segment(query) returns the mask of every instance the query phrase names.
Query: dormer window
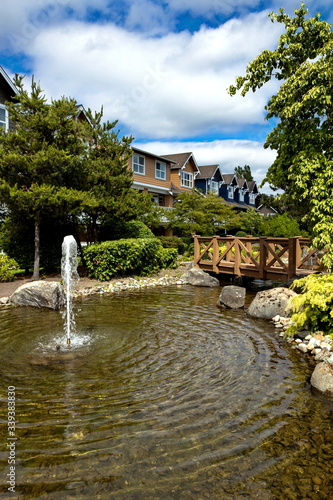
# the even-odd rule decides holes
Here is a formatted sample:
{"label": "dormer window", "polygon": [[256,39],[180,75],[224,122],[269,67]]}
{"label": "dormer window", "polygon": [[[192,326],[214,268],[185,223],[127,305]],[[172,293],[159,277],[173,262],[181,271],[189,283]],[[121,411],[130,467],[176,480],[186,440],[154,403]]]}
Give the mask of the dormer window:
{"label": "dormer window", "polygon": [[250,193],[249,198],[250,205],[251,204],[255,205],[253,204],[255,204],[255,200],[256,196],[254,193]]}
{"label": "dormer window", "polygon": [[4,105],[0,104],[0,127],[4,127],[5,131],[8,131],[9,125],[8,113],[7,110]]}
{"label": "dormer window", "polygon": [[233,199],[234,197],[234,187],[231,185],[229,185],[227,189],[228,189],[228,199]]}
{"label": "dormer window", "polygon": [[184,187],[189,188],[193,188],[193,174],[185,171],[181,171],[181,186]]}
{"label": "dormer window", "polygon": [[239,192],[239,201],[245,202],[244,201],[244,191],[242,188]]}
{"label": "dormer window", "polygon": [[211,181],[211,192],[214,194],[218,194],[219,188],[219,183],[215,181]]}

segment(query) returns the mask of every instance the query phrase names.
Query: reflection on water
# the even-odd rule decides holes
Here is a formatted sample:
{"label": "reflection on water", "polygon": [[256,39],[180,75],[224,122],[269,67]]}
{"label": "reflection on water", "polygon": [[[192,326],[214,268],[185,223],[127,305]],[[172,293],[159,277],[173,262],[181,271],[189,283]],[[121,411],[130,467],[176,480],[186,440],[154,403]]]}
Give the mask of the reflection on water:
{"label": "reflection on water", "polygon": [[[16,387],[17,406],[16,493],[8,493],[6,482],[8,451],[1,449],[1,498],[22,499],[161,499],[328,499],[332,490],[332,408],[311,394],[309,384],[310,370],[306,361],[278,339],[271,323],[249,318],[243,311],[219,310],[216,305],[220,289],[185,287],[130,292],[119,296],[86,298],[77,304],[77,332],[70,349],[66,349],[61,315],[53,311],[24,308],[4,309],[0,311],[2,329],[0,337],[2,400],[6,404],[6,390],[9,385]],[[1,426],[2,443],[7,439],[7,426]],[[6,423],[6,407],[3,403],[1,417]]]}

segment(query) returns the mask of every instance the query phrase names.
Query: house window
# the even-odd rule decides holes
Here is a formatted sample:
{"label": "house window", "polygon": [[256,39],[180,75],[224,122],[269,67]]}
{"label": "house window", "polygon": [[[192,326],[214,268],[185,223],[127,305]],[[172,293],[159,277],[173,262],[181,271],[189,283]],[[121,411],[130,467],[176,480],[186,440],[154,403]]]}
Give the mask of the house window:
{"label": "house window", "polygon": [[214,194],[218,194],[219,188],[219,183],[215,181],[211,181],[211,192]]}
{"label": "house window", "polygon": [[229,185],[227,189],[228,191],[228,199],[233,199],[234,197],[234,187],[230,185]]}
{"label": "house window", "polygon": [[249,196],[249,200],[250,204],[255,204],[255,196],[256,198],[255,194],[251,193]]}
{"label": "house window", "polygon": [[133,157],[132,161],[133,171],[138,174],[143,175],[145,175],[145,157],[134,154]]}
{"label": "house window", "polygon": [[181,171],[181,186],[184,187],[189,188],[193,188],[193,175],[194,174],[183,171]]}
{"label": "house window", "polygon": [[155,168],[155,176],[157,179],[166,180],[166,164],[162,162],[158,162],[157,160]]}
{"label": "house window", "polygon": [[5,131],[9,130],[8,129],[9,124],[8,121],[8,113],[5,107],[5,106],[0,104],[0,127],[4,127]]}
{"label": "house window", "polygon": [[158,194],[153,194],[152,197],[152,201],[156,204],[160,206],[165,206],[165,199],[164,195]]}
{"label": "house window", "polygon": [[244,192],[242,188],[239,193],[239,201],[244,202]]}

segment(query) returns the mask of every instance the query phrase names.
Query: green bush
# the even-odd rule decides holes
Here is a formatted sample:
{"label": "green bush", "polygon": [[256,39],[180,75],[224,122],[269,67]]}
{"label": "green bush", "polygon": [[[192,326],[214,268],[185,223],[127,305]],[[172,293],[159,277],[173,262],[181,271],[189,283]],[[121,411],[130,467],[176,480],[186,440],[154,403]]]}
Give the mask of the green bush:
{"label": "green bush", "polygon": [[13,281],[15,278],[15,271],[19,268],[18,264],[15,260],[10,258],[6,255],[0,254],[0,282],[4,282]]}
{"label": "green bush", "polygon": [[301,293],[292,299],[292,314],[291,318],[292,324],[287,330],[286,334],[290,336],[294,335],[299,329],[307,328],[312,332],[321,331],[332,336],[333,332],[333,274],[323,274],[319,275],[313,274],[301,279],[294,281],[291,287]]}
{"label": "green bush", "polygon": [[175,251],[170,252],[173,249],[163,249],[160,241],[156,238],[133,238],[112,241],[108,241],[88,246],[84,250],[84,255],[86,262],[89,277],[103,281],[108,280],[117,275],[149,275],[161,268],[171,265],[175,262]]}
{"label": "green bush", "polygon": [[173,248],[177,249],[178,253],[178,254],[182,255],[187,247],[181,238],[177,236],[160,236],[157,238],[159,238],[164,248]]}
{"label": "green bush", "polygon": [[106,241],[123,239],[138,238],[153,238],[155,237],[152,231],[142,222],[138,220],[133,220],[126,222],[122,221],[101,227],[99,235],[100,241]]}
{"label": "green bush", "polygon": [[246,237],[247,235],[248,234],[244,231],[240,231],[242,230],[238,231],[237,231],[235,235],[235,237]]}
{"label": "green bush", "polygon": [[159,269],[172,268],[176,268],[177,266],[178,257],[178,253],[177,249],[173,248],[165,248],[161,247],[156,256],[157,258],[157,264]]}

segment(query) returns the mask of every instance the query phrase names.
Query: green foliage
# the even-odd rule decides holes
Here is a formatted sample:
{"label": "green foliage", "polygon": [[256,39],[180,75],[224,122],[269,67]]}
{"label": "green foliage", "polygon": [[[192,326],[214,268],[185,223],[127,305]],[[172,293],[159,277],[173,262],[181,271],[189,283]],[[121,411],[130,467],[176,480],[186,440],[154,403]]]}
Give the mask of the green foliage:
{"label": "green foliage", "polygon": [[19,269],[19,265],[18,264],[15,260],[11,258],[6,255],[0,254],[0,282],[4,282],[13,281],[15,278],[15,271]]}
{"label": "green foliage", "polygon": [[241,229],[245,231],[246,235],[259,236],[264,234],[262,226],[263,226],[263,216],[257,212],[254,208],[250,208],[245,212],[240,215],[240,223]]}
{"label": "green foliage", "polygon": [[190,193],[184,192],[178,196],[175,209],[168,213],[169,221],[169,227],[177,230],[182,235],[189,235],[192,233],[210,236],[218,233],[219,230],[230,229],[239,226],[239,216],[231,207],[227,205],[223,199],[213,194],[205,195],[201,194],[196,191]]}
{"label": "green foliage", "polygon": [[291,288],[296,289],[302,293],[292,299],[293,313],[291,317],[292,324],[288,329],[286,333],[291,336],[295,334],[299,329],[308,328],[311,332],[322,331],[333,336],[333,274],[325,274],[319,275],[313,274],[301,279],[294,281]]}
{"label": "green foliage", "polygon": [[325,263],[329,269],[333,269],[333,234],[332,227],[333,203],[331,193],[333,186],[332,172],[333,144],[332,140],[333,118],[333,38],[332,25],[322,20],[319,14],[310,19],[306,18],[308,11],[303,2],[300,8],[295,11],[295,17],[289,17],[282,8],[277,14],[270,14],[272,21],[285,25],[285,33],[280,36],[276,49],[272,51],[265,50],[247,66],[246,76],[236,78],[236,84],[228,89],[232,96],[239,89],[244,96],[250,90],[255,91],[274,78],[280,81],[281,85],[277,93],[271,97],[266,107],[268,119],[277,120],[277,124],[266,140],[265,147],[278,151],[274,163],[269,167],[265,181],[273,186],[284,190],[283,200],[287,209],[303,217],[302,221],[314,238],[313,243],[320,248],[326,247],[329,251],[325,256]]}
{"label": "green foliage", "polygon": [[241,231],[237,231],[235,235],[237,237],[246,237],[247,235],[248,234],[244,231],[239,230]]}
{"label": "green foliage", "polygon": [[173,248],[177,249],[178,254],[182,255],[185,252],[186,246],[184,242],[180,237],[174,236],[160,236],[158,237],[162,244],[164,248]]}
{"label": "green foliage", "polygon": [[239,166],[235,167],[234,172],[237,178],[244,179],[245,179],[248,181],[252,181],[254,180],[252,175],[251,168],[249,165],[244,165],[244,167]]}
{"label": "green foliage", "polygon": [[124,239],[112,241],[108,241],[98,244],[90,245],[84,249],[84,255],[88,271],[89,277],[101,280],[108,280],[117,275],[149,275],[158,270],[167,266],[174,266],[178,255],[173,249],[163,249],[160,241],[156,238],[140,238],[135,239]]}
{"label": "green foliage", "polygon": [[262,225],[262,230],[264,235],[274,237],[284,237],[303,236],[307,236],[301,230],[297,221],[289,216],[287,213],[280,215],[275,215],[264,218]]}
{"label": "green foliage", "polygon": [[112,224],[105,225],[101,227],[100,232],[100,241],[115,240],[121,239],[138,238],[153,238],[155,237],[152,231],[142,222],[138,220],[125,221],[121,220],[117,220]]}

